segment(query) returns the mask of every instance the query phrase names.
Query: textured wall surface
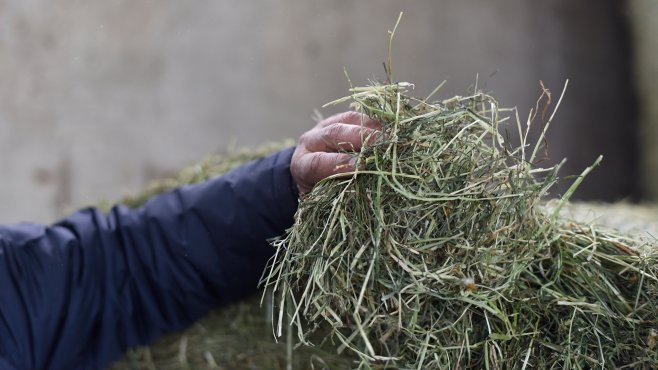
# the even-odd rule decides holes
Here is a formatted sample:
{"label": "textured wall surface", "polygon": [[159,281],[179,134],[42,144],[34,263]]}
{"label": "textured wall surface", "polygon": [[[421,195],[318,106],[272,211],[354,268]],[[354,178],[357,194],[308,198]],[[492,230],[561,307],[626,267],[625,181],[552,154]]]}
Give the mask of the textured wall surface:
{"label": "textured wall surface", "polygon": [[658,85],[656,79],[658,75],[658,2],[654,0],[630,0],[634,26],[636,79],[638,91],[638,100],[640,104],[640,122],[639,139],[642,150],[640,165],[640,175],[643,186],[642,190],[646,197],[654,201],[658,201],[658,144]]}
{"label": "textured wall surface", "polygon": [[69,208],[141,188],[150,179],[176,170],[210,152],[227,149],[230,143],[250,145],[297,136],[313,124],[311,114],[326,101],[345,95],[348,85],[342,73],[345,67],[356,84],[371,78],[383,78],[387,34],[401,9],[406,13],[395,42],[394,79],[416,82],[418,95],[424,95],[445,78],[449,81],[443,96],[465,92],[479,73],[479,85],[494,93],[504,106],[518,106],[523,117],[538,97],[540,79],[558,95],[566,78],[571,78],[570,87],[550,137],[552,161],[569,156],[565,173],[578,173],[601,153],[605,154],[604,165],[585,182],[581,194],[589,198],[616,198],[632,193],[635,183],[633,140],[632,99],[624,49],[624,33],[616,1],[547,0],[539,3],[519,0],[360,0],[289,0],[188,2],[175,0],[0,0],[0,223],[24,220],[51,221]]}

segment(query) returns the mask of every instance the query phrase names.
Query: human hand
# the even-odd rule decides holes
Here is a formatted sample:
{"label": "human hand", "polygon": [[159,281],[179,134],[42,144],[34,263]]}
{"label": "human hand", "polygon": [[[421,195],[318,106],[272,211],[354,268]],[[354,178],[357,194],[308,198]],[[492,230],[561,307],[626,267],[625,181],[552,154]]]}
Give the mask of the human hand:
{"label": "human hand", "polygon": [[307,193],[319,181],[331,175],[354,171],[356,158],[345,152],[355,152],[360,150],[364,142],[372,143],[381,129],[381,124],[365,115],[351,111],[335,115],[321,121],[313,128],[301,135],[292,157],[290,171],[301,195]]}

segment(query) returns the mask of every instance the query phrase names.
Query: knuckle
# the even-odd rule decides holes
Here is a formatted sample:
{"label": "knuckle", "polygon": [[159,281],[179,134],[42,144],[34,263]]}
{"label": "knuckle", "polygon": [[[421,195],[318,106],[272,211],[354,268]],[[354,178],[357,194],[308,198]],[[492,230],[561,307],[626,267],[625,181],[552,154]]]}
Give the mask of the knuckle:
{"label": "knuckle", "polygon": [[319,125],[324,126],[328,126],[332,124],[339,123],[350,123],[354,124],[358,123],[362,120],[364,116],[360,113],[353,111],[346,111],[344,112],[335,114],[320,122]]}
{"label": "knuckle", "polygon": [[318,123],[317,127],[326,127],[334,123],[342,121],[341,120],[341,113],[338,113],[326,118]]}
{"label": "knuckle", "polygon": [[362,119],[364,118],[362,114],[355,111],[347,111],[342,114],[345,121],[348,121],[357,123]]}
{"label": "knuckle", "polygon": [[319,138],[317,137],[322,135],[322,130],[314,128],[301,134],[300,138],[299,139],[299,143],[301,146],[308,147],[312,146],[318,139]]}
{"label": "knuckle", "polygon": [[312,131],[307,131],[303,133],[302,133],[298,141],[299,143],[303,144],[308,142],[309,140],[310,132]]}
{"label": "knuckle", "polygon": [[308,163],[307,173],[316,171],[321,167],[322,163],[322,158],[319,153],[314,153],[310,158],[309,162]]}
{"label": "knuckle", "polygon": [[340,123],[335,122],[327,126],[323,132],[323,138],[326,139],[334,139],[340,136],[343,131],[343,125]]}

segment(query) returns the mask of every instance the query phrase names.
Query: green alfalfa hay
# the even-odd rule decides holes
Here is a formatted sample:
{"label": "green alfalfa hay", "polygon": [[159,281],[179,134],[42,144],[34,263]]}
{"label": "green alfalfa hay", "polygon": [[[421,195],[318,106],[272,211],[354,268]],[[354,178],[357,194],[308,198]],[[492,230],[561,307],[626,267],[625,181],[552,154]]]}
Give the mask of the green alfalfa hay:
{"label": "green alfalfa hay", "polygon": [[[492,96],[479,92],[438,102],[410,97],[410,83],[375,84],[350,89],[351,95],[333,103],[350,102],[353,108],[382,122],[384,135],[356,154],[358,167],[352,174],[323,180],[302,200],[292,229],[274,245],[278,250],[262,281],[274,291],[274,331],[277,336],[289,324],[297,327],[299,342],[309,344],[308,334],[322,326],[328,326],[339,351],[357,354],[361,368],[458,369],[530,369],[651,368],[657,366],[658,291],[657,250],[634,240],[587,225],[565,222],[558,218],[559,210],[593,166],[579,176],[560,202],[548,211],[543,200],[556,182],[559,166],[541,168],[537,164],[544,137],[553,115],[545,122],[537,145],[527,145],[528,133],[537,113],[522,125],[515,110],[501,110]],[[522,144],[515,146],[501,136],[502,126],[517,131]]]}

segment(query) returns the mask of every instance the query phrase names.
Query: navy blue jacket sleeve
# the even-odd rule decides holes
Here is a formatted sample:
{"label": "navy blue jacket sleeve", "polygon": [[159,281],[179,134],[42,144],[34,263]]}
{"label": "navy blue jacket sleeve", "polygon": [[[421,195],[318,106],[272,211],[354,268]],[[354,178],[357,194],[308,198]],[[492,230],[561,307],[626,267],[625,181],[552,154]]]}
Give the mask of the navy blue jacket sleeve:
{"label": "navy blue jacket sleeve", "polygon": [[282,234],[292,224],[297,205],[297,193],[289,171],[291,148],[240,167],[225,175],[197,185],[183,187],[153,198],[142,207],[134,210],[119,205],[105,215],[93,208],[82,210],[49,227],[30,224],[0,226],[0,369],[33,370],[102,369],[118,358],[128,347],[148,344],[161,334],[187,327],[213,308],[238,299],[255,291],[263,269],[273,250],[266,240]]}

